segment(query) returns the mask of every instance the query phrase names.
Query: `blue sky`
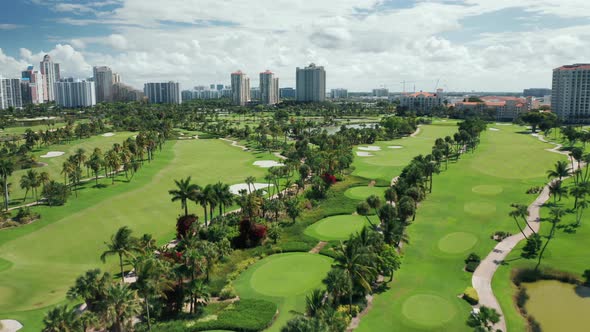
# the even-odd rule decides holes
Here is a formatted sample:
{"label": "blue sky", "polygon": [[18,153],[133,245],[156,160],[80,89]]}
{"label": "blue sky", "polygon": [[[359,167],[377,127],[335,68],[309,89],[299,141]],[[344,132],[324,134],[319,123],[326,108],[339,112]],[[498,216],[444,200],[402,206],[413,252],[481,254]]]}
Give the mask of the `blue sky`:
{"label": "blue sky", "polygon": [[281,79],[281,86],[293,85],[295,67],[314,62],[327,67],[329,88],[343,87],[358,91],[385,85],[392,90],[401,90],[400,81],[417,80],[417,89],[430,90],[437,79],[450,90],[517,91],[530,86],[549,87],[552,68],[571,62],[590,62],[590,0],[443,0],[421,1],[399,0],[144,0],[1,0],[0,5],[0,74],[13,77],[28,63],[36,63],[47,52],[59,62],[67,76],[90,77],[92,65],[108,65],[121,74],[124,81],[139,88],[147,81],[179,80],[184,88],[211,83],[228,83],[230,72],[242,68],[256,83],[258,72],[271,68]]}

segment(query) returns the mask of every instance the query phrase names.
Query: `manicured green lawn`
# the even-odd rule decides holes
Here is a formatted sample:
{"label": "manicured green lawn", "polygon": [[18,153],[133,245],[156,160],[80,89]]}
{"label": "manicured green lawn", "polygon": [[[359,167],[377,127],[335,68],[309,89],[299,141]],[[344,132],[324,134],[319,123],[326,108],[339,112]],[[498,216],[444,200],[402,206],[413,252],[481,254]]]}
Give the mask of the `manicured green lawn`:
{"label": "manicured green lawn", "polygon": [[361,186],[355,187],[349,189],[344,193],[348,197],[357,200],[364,200],[371,195],[375,195],[379,197],[383,197],[383,195],[387,187],[378,187]]}
{"label": "manicured green lawn", "polygon": [[482,135],[482,142],[476,153],[464,155],[457,164],[450,164],[448,170],[434,177],[433,193],[419,206],[416,220],[408,229],[410,243],[404,247],[404,256],[401,269],[397,272],[389,290],[376,296],[372,310],[361,321],[359,331],[444,331],[472,331],[465,323],[471,306],[458,297],[471,282],[471,274],[463,271],[465,258],[472,251],[484,257],[497,243],[489,238],[494,231],[518,231],[509,215],[511,203],[530,203],[536,197],[524,194],[529,187],[541,185],[546,181],[546,171],[563,156],[543,151],[551,145],[542,143],[532,136],[515,133],[523,129],[515,126],[501,126],[499,131],[488,131]]}
{"label": "manicured green lawn", "polygon": [[[540,268],[547,268],[566,272],[575,275],[582,280],[583,271],[590,268],[588,257],[590,256],[590,248],[587,243],[590,238],[590,219],[586,211],[581,225],[572,232],[564,228],[557,229],[555,236],[547,248]],[[506,316],[507,326],[510,331],[526,331],[525,321],[517,311],[513,302],[513,297],[516,292],[516,288],[511,281],[510,276],[512,270],[516,268],[534,268],[537,260],[529,260],[519,257],[526,242],[522,241],[507,257],[505,265],[500,266],[494,278],[492,286]],[[573,209],[574,199],[570,197],[561,199],[563,200],[557,203],[565,209]],[[560,226],[565,226],[575,224],[575,214],[567,214],[561,221]],[[541,226],[541,236],[548,236],[551,226],[549,222],[544,221]],[[541,216],[542,220],[549,217],[550,206],[541,208]],[[575,302],[570,302],[565,308],[573,311],[577,310]],[[580,316],[573,323],[578,322],[585,325],[584,317]],[[563,182],[567,186],[571,186],[574,181],[570,179]]]}
{"label": "manicured green lawn", "polygon": [[[436,138],[443,138],[448,135],[452,136],[456,131],[456,127],[455,122],[436,122],[432,125],[425,125],[420,127],[420,133],[415,137],[410,137],[389,141],[380,141],[370,145],[380,147],[381,151],[365,151],[355,148],[355,152],[368,152],[374,156],[368,157],[364,157],[356,156],[353,164],[355,168],[353,174],[370,180],[376,180],[379,185],[388,185],[393,178],[399,175],[402,169],[408,164],[411,159],[420,154],[424,155],[429,154]],[[398,146],[402,148],[390,148]]]}
{"label": "manicured green lawn", "polygon": [[243,298],[262,298],[276,303],[279,307],[279,315],[268,331],[278,331],[294,314],[290,311],[305,312],[305,297],[314,289],[323,287],[322,280],[330,270],[332,259],[323,255],[304,253],[287,253],[272,255],[254,264],[238,277],[234,284],[239,296]]}
{"label": "manicured green lawn", "polygon": [[[114,136],[108,137],[100,135],[94,136],[86,139],[76,140],[68,144],[54,145],[33,151],[33,153],[38,162],[46,163],[48,166],[34,168],[38,173],[43,172],[49,172],[50,178],[59,182],[63,182],[65,177],[61,174],[63,162],[71,155],[75,154],[77,150],[81,148],[85,150],[88,157],[93,152],[94,148],[100,148],[104,153],[116,143],[120,144],[129,137],[136,135],[138,133],[128,132],[117,132]],[[20,200],[24,199],[25,191],[20,186],[20,178],[29,170],[16,170],[9,179],[9,182],[12,183],[11,196],[11,200],[19,200],[19,205],[21,204]],[[63,156],[48,158],[43,158],[39,157],[51,151],[65,152]],[[83,178],[92,177],[94,174],[87,174],[84,166],[83,168]],[[35,201],[30,192],[28,193],[27,202]],[[105,183],[111,182],[105,179]]]}
{"label": "manicured green lawn", "polygon": [[[229,184],[240,183],[249,175],[262,178],[266,170],[251,165],[258,158],[269,158],[264,154],[258,156],[240,150],[220,140],[192,140],[186,141],[169,142],[150,164],[146,164],[130,183],[120,182],[103,189],[89,187],[81,191],[77,199],[72,197],[65,207],[40,207],[35,209],[43,215],[40,221],[19,228],[0,231],[0,258],[13,263],[10,268],[0,271],[0,319],[11,318],[8,313],[20,312],[26,331],[39,331],[26,326],[38,324],[38,315],[27,315],[25,311],[43,308],[62,301],[67,290],[78,275],[89,269],[97,267],[110,270],[116,265],[114,259],[104,266],[98,258],[104,249],[104,243],[120,227],[126,225],[133,229],[136,235],[150,233],[162,243],[167,242],[173,236],[175,219],[181,211],[179,204],[171,202],[167,191],[173,187],[173,180],[189,176],[200,185],[222,181]],[[201,215],[203,209],[192,204],[189,211]]]}
{"label": "manicured green lawn", "polygon": [[[366,226],[370,226],[370,224],[364,216],[356,215],[337,215],[322,219],[311,225],[305,230],[305,234],[324,241],[346,240],[351,235],[359,231]],[[377,218],[373,217],[373,223],[377,222]]]}

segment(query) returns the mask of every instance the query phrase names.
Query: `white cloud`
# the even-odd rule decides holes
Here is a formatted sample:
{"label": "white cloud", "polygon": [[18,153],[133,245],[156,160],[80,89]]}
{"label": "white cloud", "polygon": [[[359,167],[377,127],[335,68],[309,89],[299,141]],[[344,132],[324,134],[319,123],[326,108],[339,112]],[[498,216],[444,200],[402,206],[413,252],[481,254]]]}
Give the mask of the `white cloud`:
{"label": "white cloud", "polygon": [[0,30],[13,30],[18,29],[22,27],[22,25],[13,24],[3,23],[1,24],[0,25]]}

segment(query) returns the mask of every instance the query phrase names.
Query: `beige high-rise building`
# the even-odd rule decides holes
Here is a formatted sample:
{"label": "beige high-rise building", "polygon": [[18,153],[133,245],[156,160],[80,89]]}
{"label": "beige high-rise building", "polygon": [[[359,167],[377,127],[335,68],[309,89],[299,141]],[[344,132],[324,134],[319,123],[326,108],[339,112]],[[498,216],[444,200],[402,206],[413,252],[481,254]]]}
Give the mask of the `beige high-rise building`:
{"label": "beige high-rise building", "polygon": [[242,71],[238,71],[231,74],[232,99],[233,104],[243,106],[247,104],[250,100],[250,81],[246,74],[245,75]]}
{"label": "beige high-rise building", "polygon": [[110,67],[104,66],[98,66],[93,68],[93,77],[95,85],[96,93],[96,103],[105,102],[113,102],[113,86],[115,77]]}
{"label": "beige high-rise building", "polygon": [[326,98],[326,73],[323,67],[314,65],[312,62],[308,67],[302,68],[297,67],[296,72],[296,100],[302,102],[323,102]]}
{"label": "beige high-rise building", "polygon": [[60,65],[52,61],[51,57],[48,54],[44,56],[43,60],[40,64],[40,69],[43,76],[43,93],[45,101],[55,101],[54,88],[54,83],[60,80]]}
{"label": "beige high-rise building", "polygon": [[560,67],[553,70],[553,77],[551,103],[552,111],[561,119],[568,122],[590,122],[590,64],[574,64]]}
{"label": "beige high-rise building", "polygon": [[261,103],[268,105],[276,105],[279,101],[279,79],[274,77],[274,73],[268,70],[267,71],[260,73],[260,85]]}

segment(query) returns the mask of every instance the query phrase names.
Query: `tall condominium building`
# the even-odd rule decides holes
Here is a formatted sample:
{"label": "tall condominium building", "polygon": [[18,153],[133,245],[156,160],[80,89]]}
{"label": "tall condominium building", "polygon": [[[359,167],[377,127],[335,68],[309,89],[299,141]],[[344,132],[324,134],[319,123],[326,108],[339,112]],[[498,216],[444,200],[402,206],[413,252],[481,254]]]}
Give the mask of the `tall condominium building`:
{"label": "tall condominium building", "polygon": [[302,102],[321,102],[325,101],[326,95],[326,73],[323,67],[319,66],[319,67],[312,63],[308,67],[302,68],[297,67],[296,72],[296,100]]}
{"label": "tall condominium building", "polygon": [[18,108],[22,108],[23,105],[22,98],[20,79],[5,79],[0,76],[0,109],[5,109],[11,107]]}
{"label": "tall condominium building", "polygon": [[339,88],[337,89],[332,89],[330,95],[331,99],[347,99],[348,97],[348,90],[346,89]]}
{"label": "tall condominium building", "polygon": [[144,88],[144,92],[147,98],[150,103],[157,103],[178,104],[182,104],[182,99],[180,85],[178,82],[171,82],[153,83],[145,83]]}
{"label": "tall condominium building", "polygon": [[377,89],[373,89],[372,92],[374,97],[389,97],[389,90],[385,88],[379,88]]}
{"label": "tall condominium building", "polygon": [[58,105],[65,108],[69,108],[90,107],[96,105],[96,101],[95,82],[93,82],[77,79],[69,78],[68,79],[64,79],[54,83],[55,100]]}
{"label": "tall condominium building", "polygon": [[123,83],[118,82],[113,84],[113,101],[129,102],[132,101],[140,101],[144,100],[145,96],[144,92],[134,88],[130,86]]}
{"label": "tall condominium building", "polygon": [[238,105],[243,106],[250,101],[250,81],[246,74],[245,75],[242,71],[238,71],[231,74],[232,101],[234,105]]}
{"label": "tall condominium building", "polygon": [[54,83],[61,79],[60,72],[60,66],[58,63],[54,63],[49,55],[45,55],[42,62],[40,64],[40,69],[43,76],[43,92],[45,101],[53,101],[55,100],[53,88],[54,88]]}
{"label": "tall condominium building", "polygon": [[279,101],[279,79],[274,77],[274,73],[268,70],[260,74],[260,95],[261,93],[260,99],[262,104],[271,105],[276,105]]}
{"label": "tall condominium building", "polygon": [[96,94],[96,100],[98,103],[103,102],[113,102],[113,93],[114,75],[110,67],[104,66],[97,66],[93,68],[93,80],[95,84]]}
{"label": "tall condominium building", "polygon": [[574,64],[560,67],[553,70],[552,96],[551,99],[552,111],[561,119],[570,122],[577,122],[583,119],[587,122],[590,117],[590,64]]}
{"label": "tall condominium building", "polygon": [[39,71],[35,71],[33,66],[29,66],[26,70],[21,72],[21,91],[23,102],[23,104],[38,104],[44,102],[43,75]]}
{"label": "tall condominium building", "polygon": [[261,91],[259,87],[251,87],[250,90],[250,101],[260,101],[261,99]]}

